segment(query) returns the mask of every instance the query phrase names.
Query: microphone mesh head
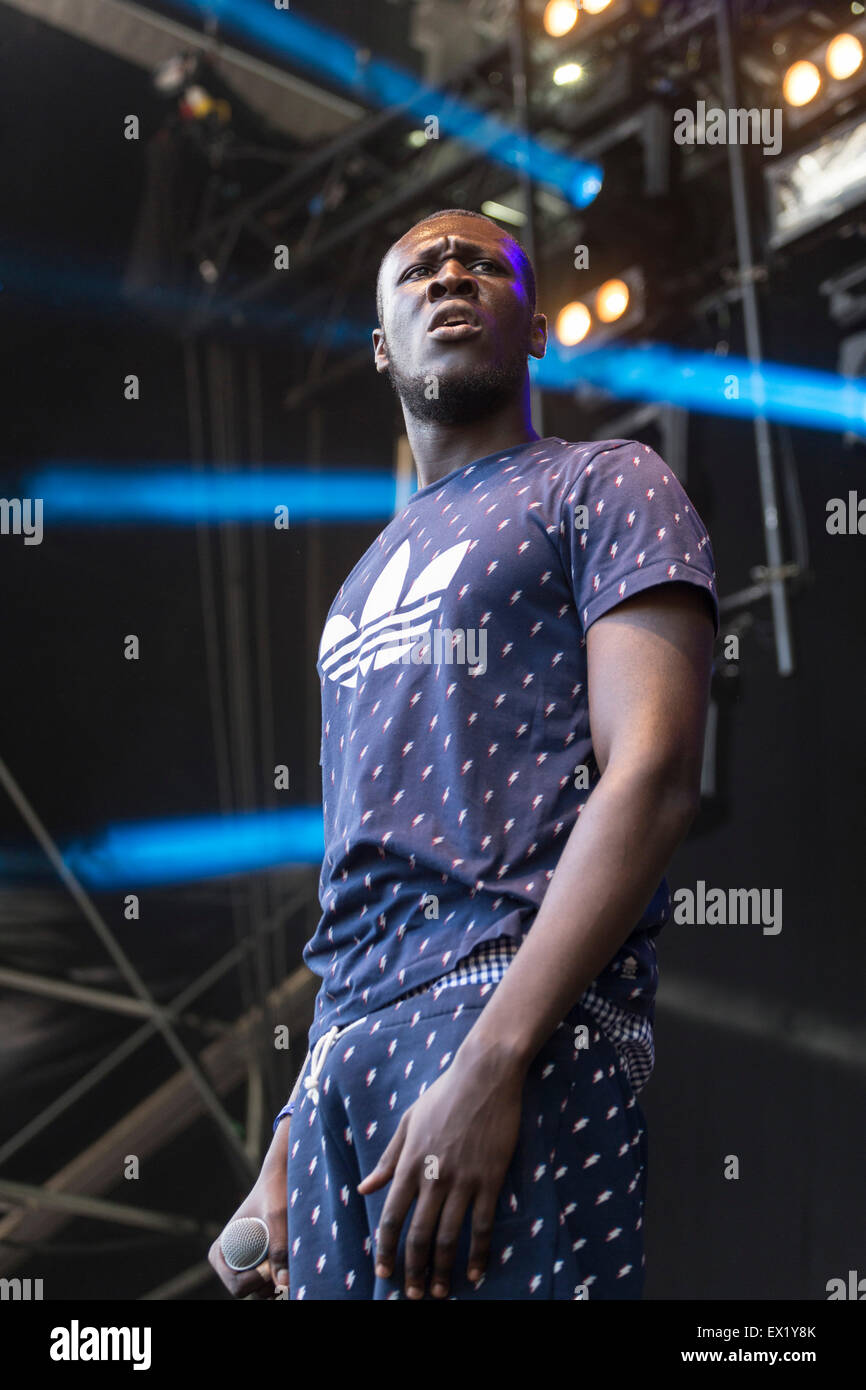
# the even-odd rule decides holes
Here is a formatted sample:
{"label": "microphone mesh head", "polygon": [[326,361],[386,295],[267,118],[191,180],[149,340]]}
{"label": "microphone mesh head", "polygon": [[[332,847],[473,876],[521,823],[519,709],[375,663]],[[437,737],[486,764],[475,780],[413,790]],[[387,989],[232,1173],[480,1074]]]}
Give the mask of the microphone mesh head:
{"label": "microphone mesh head", "polygon": [[255,1217],[244,1217],[230,1222],[224,1230],[221,1237],[221,1250],[228,1266],[235,1271],[244,1271],[258,1266],[267,1256],[269,1245],[269,1232],[265,1221]]}

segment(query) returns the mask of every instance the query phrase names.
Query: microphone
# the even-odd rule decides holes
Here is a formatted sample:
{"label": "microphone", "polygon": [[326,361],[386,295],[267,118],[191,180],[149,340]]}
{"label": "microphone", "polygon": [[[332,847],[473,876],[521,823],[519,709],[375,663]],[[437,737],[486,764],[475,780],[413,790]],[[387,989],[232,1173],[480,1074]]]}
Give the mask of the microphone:
{"label": "microphone", "polygon": [[238,1273],[257,1267],[267,1258],[269,1247],[269,1230],[264,1220],[256,1217],[243,1217],[230,1222],[223,1231],[220,1240],[221,1251],[229,1268]]}

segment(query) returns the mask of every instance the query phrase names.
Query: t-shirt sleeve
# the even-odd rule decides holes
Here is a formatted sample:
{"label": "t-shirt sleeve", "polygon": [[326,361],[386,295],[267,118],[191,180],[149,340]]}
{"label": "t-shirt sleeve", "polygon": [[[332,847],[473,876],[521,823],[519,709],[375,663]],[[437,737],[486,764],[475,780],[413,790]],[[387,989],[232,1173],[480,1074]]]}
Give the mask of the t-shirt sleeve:
{"label": "t-shirt sleeve", "polygon": [[273,1123],[273,1132],[275,1132],[279,1124],[282,1119],[292,1115],[294,1111],[294,1102],[289,1102],[278,1114]]}
{"label": "t-shirt sleeve", "polygon": [[717,635],[720,627],[714,558],[707,530],[684,489],[671,470],[649,446],[633,441],[616,441],[594,455],[563,495],[560,517],[560,547],[584,633],[595,620],[630,596],[664,583],[685,582],[698,586],[706,595]]}
{"label": "t-shirt sleeve", "polygon": [[311,1058],[311,1053],[308,1051],[301,1069],[297,1077],[291,1094],[287,1102],[276,1117],[273,1123],[273,1130],[275,1133],[279,1124],[282,1119],[293,1114],[297,1098],[301,1088],[301,1082]]}

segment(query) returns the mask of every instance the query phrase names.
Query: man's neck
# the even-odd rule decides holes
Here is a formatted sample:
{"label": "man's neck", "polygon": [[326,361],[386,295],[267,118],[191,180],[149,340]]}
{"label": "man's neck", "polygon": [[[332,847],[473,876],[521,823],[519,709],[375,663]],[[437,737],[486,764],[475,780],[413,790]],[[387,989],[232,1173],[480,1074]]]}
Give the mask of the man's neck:
{"label": "man's neck", "polygon": [[419,489],[425,487],[452,472],[482,457],[538,439],[528,412],[519,401],[500,413],[468,424],[451,425],[421,420],[407,414],[406,421],[408,441],[417,468]]}

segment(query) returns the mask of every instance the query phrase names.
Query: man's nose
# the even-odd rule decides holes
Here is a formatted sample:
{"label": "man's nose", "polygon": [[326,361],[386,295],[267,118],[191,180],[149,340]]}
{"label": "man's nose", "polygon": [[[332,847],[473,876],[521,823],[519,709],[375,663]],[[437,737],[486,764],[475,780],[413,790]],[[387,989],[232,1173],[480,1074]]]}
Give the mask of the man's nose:
{"label": "man's nose", "polygon": [[452,261],[444,264],[439,271],[428,283],[428,293],[431,298],[441,298],[450,295],[474,296],[477,292],[477,280],[466,272],[458,262]]}

